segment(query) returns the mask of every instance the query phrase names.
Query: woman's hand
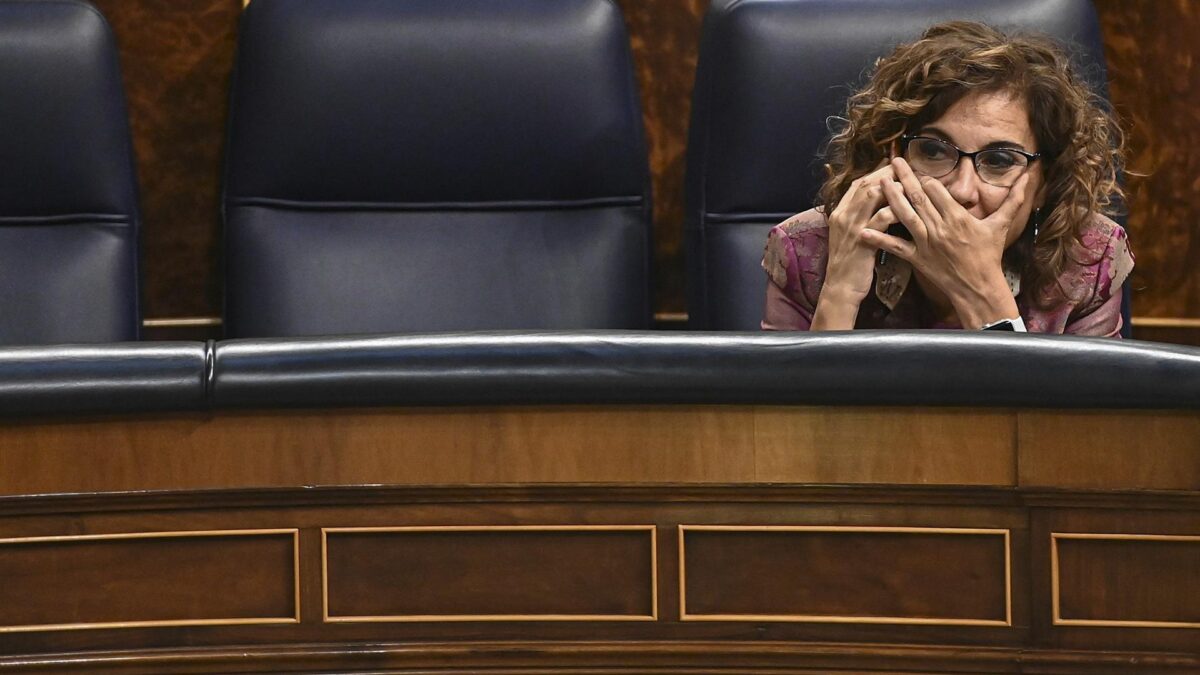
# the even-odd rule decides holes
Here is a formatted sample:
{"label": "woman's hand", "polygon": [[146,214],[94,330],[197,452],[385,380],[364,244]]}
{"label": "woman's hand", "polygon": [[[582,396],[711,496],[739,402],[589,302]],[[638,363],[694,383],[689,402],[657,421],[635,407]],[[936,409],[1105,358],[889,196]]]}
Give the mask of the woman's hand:
{"label": "woman's hand", "polygon": [[912,242],[871,230],[860,233],[864,242],[910,262],[915,270],[944,293],[952,304],[963,327],[975,329],[994,321],[1018,316],[1017,306],[1003,273],[1002,260],[1008,233],[1013,222],[1018,219],[1028,219],[1030,210],[1025,198],[1025,191],[1029,178],[1027,174],[1018,179],[996,211],[982,219],[974,217],[955,200],[941,182],[929,177],[917,177],[904,159],[895,158],[891,165],[898,180],[880,180],[880,186],[885,198],[897,220],[904,225],[912,236]]}
{"label": "woman's hand", "polygon": [[892,166],[885,161],[872,173],[855,180],[828,218],[829,227],[828,260],[825,279],[814,314],[811,330],[846,330],[853,329],[859,307],[872,287],[876,247],[863,239],[863,232],[868,230],[881,232],[897,221],[885,199],[882,183],[895,183],[895,174]]}

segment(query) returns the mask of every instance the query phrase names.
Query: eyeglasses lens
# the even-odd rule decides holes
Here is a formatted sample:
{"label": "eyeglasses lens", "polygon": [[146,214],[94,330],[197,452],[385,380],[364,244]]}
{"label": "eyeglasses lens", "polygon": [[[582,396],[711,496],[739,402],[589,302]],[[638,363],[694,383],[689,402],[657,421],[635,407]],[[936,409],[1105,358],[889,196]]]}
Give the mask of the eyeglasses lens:
{"label": "eyeglasses lens", "polygon": [[1011,187],[1021,175],[1028,165],[1028,160],[1025,156],[1015,152],[1001,149],[979,152],[975,159],[976,171],[984,181],[999,187]]}
{"label": "eyeglasses lens", "polygon": [[[960,158],[960,152],[951,144],[931,138],[912,138],[908,143],[905,155],[911,166],[919,172],[932,177],[939,178],[951,173],[956,167]],[[975,169],[980,178],[990,184],[1001,187],[1011,187],[1020,176],[1028,165],[1029,159],[1020,153],[1002,149],[980,151],[974,158]]]}
{"label": "eyeglasses lens", "polygon": [[952,146],[946,143],[932,139],[924,138],[914,138],[909,141],[907,149],[906,157],[914,169],[928,176],[939,178],[952,172],[957,164],[959,157],[957,150]]}

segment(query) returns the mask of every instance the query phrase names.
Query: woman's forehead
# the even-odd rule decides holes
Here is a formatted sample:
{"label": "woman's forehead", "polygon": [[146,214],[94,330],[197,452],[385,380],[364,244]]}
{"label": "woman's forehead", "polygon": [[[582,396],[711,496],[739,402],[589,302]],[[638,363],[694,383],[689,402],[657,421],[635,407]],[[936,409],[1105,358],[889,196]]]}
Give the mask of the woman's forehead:
{"label": "woman's forehead", "polygon": [[1035,139],[1029,120],[1028,107],[1024,97],[1007,91],[992,92],[973,92],[953,103],[942,116],[927,125],[947,135],[951,141],[965,149],[980,148],[997,142],[1010,141],[1032,150]]}

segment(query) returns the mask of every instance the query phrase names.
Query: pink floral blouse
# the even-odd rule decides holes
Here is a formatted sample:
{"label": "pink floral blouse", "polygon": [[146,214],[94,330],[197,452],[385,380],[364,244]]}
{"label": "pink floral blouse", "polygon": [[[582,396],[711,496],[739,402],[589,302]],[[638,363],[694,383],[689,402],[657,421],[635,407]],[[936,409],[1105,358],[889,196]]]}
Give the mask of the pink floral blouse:
{"label": "pink floral blouse", "polygon": [[[1069,263],[1059,280],[1070,298],[1047,309],[1038,308],[1020,289],[1020,276],[1008,269],[1005,273],[1029,332],[1120,337],[1122,285],[1135,264],[1125,231],[1110,219],[1097,215],[1082,236],[1084,252]],[[828,225],[823,214],[813,208],[792,217],[770,230],[762,265],[769,278],[762,328],[766,330],[809,330],[824,281],[828,254]],[[911,265],[891,255],[884,264],[876,264],[874,292],[861,305],[855,328],[865,329],[958,328],[961,326],[937,321],[918,284],[912,282]]]}

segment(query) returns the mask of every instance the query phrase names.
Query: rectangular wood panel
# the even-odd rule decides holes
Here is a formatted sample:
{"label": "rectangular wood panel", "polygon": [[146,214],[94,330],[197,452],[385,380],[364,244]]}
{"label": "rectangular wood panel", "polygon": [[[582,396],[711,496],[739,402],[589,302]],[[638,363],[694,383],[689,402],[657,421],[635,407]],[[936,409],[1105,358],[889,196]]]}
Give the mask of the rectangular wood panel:
{"label": "rectangular wood panel", "polygon": [[325,620],[330,622],[580,620],[653,620],[657,618],[657,597],[655,528],[651,526],[471,526],[323,529]]}
{"label": "rectangular wood panel", "polygon": [[1092,489],[1141,489],[1200,490],[1200,414],[1194,411],[1022,411],[1018,413],[1020,483],[1022,487],[1062,487]]}
{"label": "rectangular wood panel", "polygon": [[729,621],[775,621],[1008,626],[1012,624],[1010,541],[1009,530],[978,529],[811,526],[712,526],[684,525],[679,528],[680,550],[681,619],[686,620]]}
{"label": "rectangular wood panel", "polygon": [[1200,629],[1200,536],[1051,533],[1051,566],[1054,625],[1183,628]]}
{"label": "rectangular wood panel", "polygon": [[156,532],[1,539],[0,549],[0,632],[146,626],[270,624],[299,622],[298,530],[234,530],[230,531]]}

